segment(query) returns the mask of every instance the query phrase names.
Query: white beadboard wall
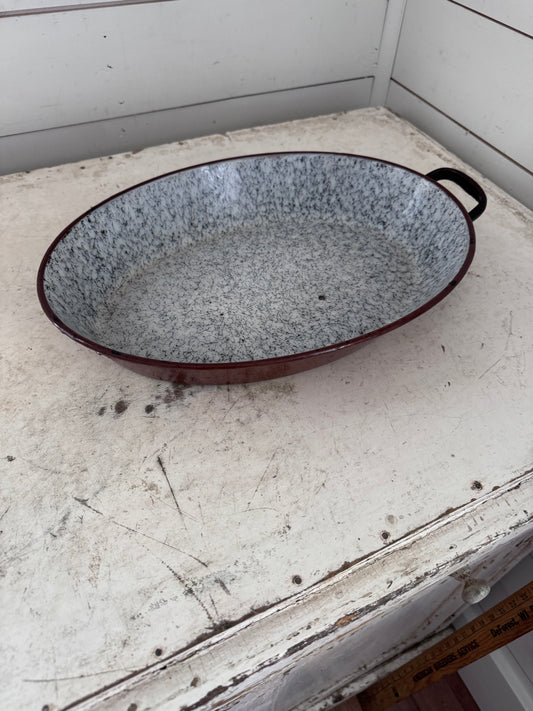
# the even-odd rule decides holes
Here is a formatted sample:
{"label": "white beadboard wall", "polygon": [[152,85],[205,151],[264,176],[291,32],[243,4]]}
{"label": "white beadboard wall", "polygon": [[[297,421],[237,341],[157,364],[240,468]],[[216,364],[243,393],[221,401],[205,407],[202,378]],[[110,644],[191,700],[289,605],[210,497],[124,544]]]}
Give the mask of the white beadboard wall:
{"label": "white beadboard wall", "polygon": [[51,0],[0,0],[0,86],[4,87],[0,112],[0,172],[4,173],[255,125],[369,106],[388,0],[193,0],[71,2]]}
{"label": "white beadboard wall", "polygon": [[466,0],[460,3],[453,0],[408,0],[405,11],[386,102],[387,106],[416,125],[463,158],[526,205],[533,209],[533,2],[529,0]]}
{"label": "white beadboard wall", "polygon": [[533,209],[533,0],[289,0],[96,0],[0,0],[0,174],[117,152],[218,132],[373,105],[386,105],[444,144],[525,204]]}

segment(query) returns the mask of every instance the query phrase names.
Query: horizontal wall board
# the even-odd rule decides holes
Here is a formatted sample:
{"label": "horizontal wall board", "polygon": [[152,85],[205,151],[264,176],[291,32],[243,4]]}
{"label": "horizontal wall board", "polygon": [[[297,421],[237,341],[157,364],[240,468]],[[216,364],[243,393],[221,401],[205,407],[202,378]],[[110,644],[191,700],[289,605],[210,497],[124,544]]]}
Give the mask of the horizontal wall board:
{"label": "horizontal wall board", "polygon": [[368,106],[372,87],[372,78],[354,80],[235,99],[85,124],[81,124],[0,138],[0,173],[10,173],[121,152],[158,144],[221,132]]}
{"label": "horizontal wall board", "polygon": [[257,0],[183,0],[179,1],[0,19],[0,84],[3,88],[0,136],[148,112],[247,95],[339,81],[374,74],[387,0],[330,0],[273,0],[268,3]]}
{"label": "horizontal wall board", "polygon": [[91,7],[119,6],[135,4],[151,4],[161,2],[178,2],[181,0],[0,0],[0,17],[4,14],[15,15],[38,14],[61,11],[73,11]]}
{"label": "horizontal wall board", "polygon": [[522,203],[533,210],[533,176],[467,130],[393,81],[390,86],[387,101],[387,106],[454,152]]}
{"label": "horizontal wall board", "polygon": [[517,30],[533,36],[533,3],[529,0],[457,0],[457,3],[505,24]]}
{"label": "horizontal wall board", "polygon": [[533,112],[533,41],[446,0],[409,0],[406,11],[392,77],[405,86],[529,169],[533,169],[533,146],[531,127]]}

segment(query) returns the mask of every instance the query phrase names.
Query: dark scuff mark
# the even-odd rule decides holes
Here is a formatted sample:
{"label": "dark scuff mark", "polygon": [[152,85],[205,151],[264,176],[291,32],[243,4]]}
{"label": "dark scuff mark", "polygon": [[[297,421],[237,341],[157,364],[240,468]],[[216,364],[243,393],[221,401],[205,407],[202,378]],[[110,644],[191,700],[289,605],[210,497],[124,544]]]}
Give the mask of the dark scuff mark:
{"label": "dark scuff mark", "polygon": [[322,582],[327,580],[346,570],[362,560],[367,556],[363,556],[359,558],[352,561],[346,561],[338,568],[332,571],[331,571],[321,578],[318,582]]}
{"label": "dark scuff mark", "polygon": [[229,685],[233,686],[240,683],[244,681],[248,678],[249,674],[245,672],[242,673],[234,676],[230,679],[231,684]]}
{"label": "dark scuff mark", "polygon": [[153,412],[154,410],[155,409],[153,404],[149,404],[145,406],[145,413],[149,414]]}
{"label": "dark scuff mark", "polygon": [[215,612],[217,616],[220,616],[220,614],[216,606],[216,604],[211,594],[209,592],[209,598]]}
{"label": "dark scuff mark", "polygon": [[477,480],[475,480],[472,484],[471,489],[474,490],[482,490],[483,488],[483,487],[482,483]]}
{"label": "dark scuff mark", "polygon": [[118,522],[114,520],[111,520],[111,523],[124,529],[132,533],[136,534],[153,541],[178,552],[194,560],[203,566],[208,569],[209,565],[197,557],[164,541],[163,541],[143,532],[130,527],[124,524]]}
{"label": "dark scuff mark", "polygon": [[101,416],[106,412],[106,406],[102,406],[98,411],[98,415]]}
{"label": "dark scuff mark", "polygon": [[124,400],[121,399],[115,403],[114,408],[116,414],[119,415],[123,414],[127,409],[129,404],[129,403]]}
{"label": "dark scuff mark", "polygon": [[178,502],[174,491],[167,474],[166,469],[164,465],[160,456],[157,456],[157,461],[166,480],[174,501],[179,514],[183,518],[183,514],[180,507]]}
{"label": "dark scuff mark", "polygon": [[209,692],[203,697],[193,705],[182,708],[182,711],[193,711],[203,706],[224,692],[230,687],[219,685]]}
{"label": "dark scuff mark", "polygon": [[215,581],[222,589],[229,597],[231,594],[228,588],[225,584],[220,578],[216,578]]}
{"label": "dark scuff mark", "polygon": [[7,459],[8,462],[12,462],[15,461],[16,458],[15,457],[11,455],[7,455],[6,459]]}
{"label": "dark scuff mark", "polygon": [[172,574],[181,584],[184,588],[185,593],[192,596],[197,602],[203,610],[214,628],[217,624],[215,620],[207,607],[198,595],[194,590],[191,584],[186,579],[181,576],[163,560],[162,563]]}
{"label": "dark scuff mark", "polygon": [[170,387],[166,388],[165,392],[162,399],[165,404],[169,405],[179,400],[183,399],[184,395],[184,390],[188,387],[186,384],[172,383]]}
{"label": "dark scuff mark", "polygon": [[88,503],[88,498],[83,499],[78,497],[73,497],[77,502],[96,513],[103,516],[102,512],[96,509],[90,505]]}

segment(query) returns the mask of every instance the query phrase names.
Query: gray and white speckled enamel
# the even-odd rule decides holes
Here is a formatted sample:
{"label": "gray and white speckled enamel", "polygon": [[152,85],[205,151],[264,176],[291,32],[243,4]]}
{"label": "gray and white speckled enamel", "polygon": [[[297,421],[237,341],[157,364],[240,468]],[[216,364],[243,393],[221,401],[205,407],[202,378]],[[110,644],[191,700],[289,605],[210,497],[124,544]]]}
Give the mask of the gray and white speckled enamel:
{"label": "gray and white speckled enamel", "polygon": [[109,200],[76,223],[53,250],[44,274],[44,291],[50,306],[63,323],[87,339],[122,353],[161,360],[189,363],[218,363],[254,360],[305,352],[348,340],[377,329],[410,314],[438,294],[458,273],[469,250],[469,229],[461,209],[438,186],[406,169],[378,161],[342,155],[302,153],[249,157],[205,165],[159,178]]}

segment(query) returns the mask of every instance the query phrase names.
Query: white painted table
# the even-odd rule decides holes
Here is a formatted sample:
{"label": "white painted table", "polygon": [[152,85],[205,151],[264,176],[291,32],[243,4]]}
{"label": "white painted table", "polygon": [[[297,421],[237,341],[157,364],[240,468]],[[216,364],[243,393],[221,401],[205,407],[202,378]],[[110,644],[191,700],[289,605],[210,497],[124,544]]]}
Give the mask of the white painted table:
{"label": "white painted table", "polygon": [[[533,497],[533,359],[532,214],[420,132],[383,109],[370,109],[202,139],[0,178],[2,261],[0,280],[2,306],[1,555],[0,563],[2,676],[0,708],[9,709],[243,709],[286,711],[327,707],[343,687],[353,693],[401,661],[448,624],[463,605],[461,593],[468,576],[494,581],[531,549]],[[288,378],[245,386],[181,388],[137,376],[62,336],[42,315],[35,293],[36,270],[47,245],[69,221],[113,192],[172,169],[232,155],[287,149],[347,151],[385,158],[424,171],[451,165],[474,175],[488,192],[488,210],[476,223],[478,250],[468,275],[453,293],[429,313],[331,365]]]}

